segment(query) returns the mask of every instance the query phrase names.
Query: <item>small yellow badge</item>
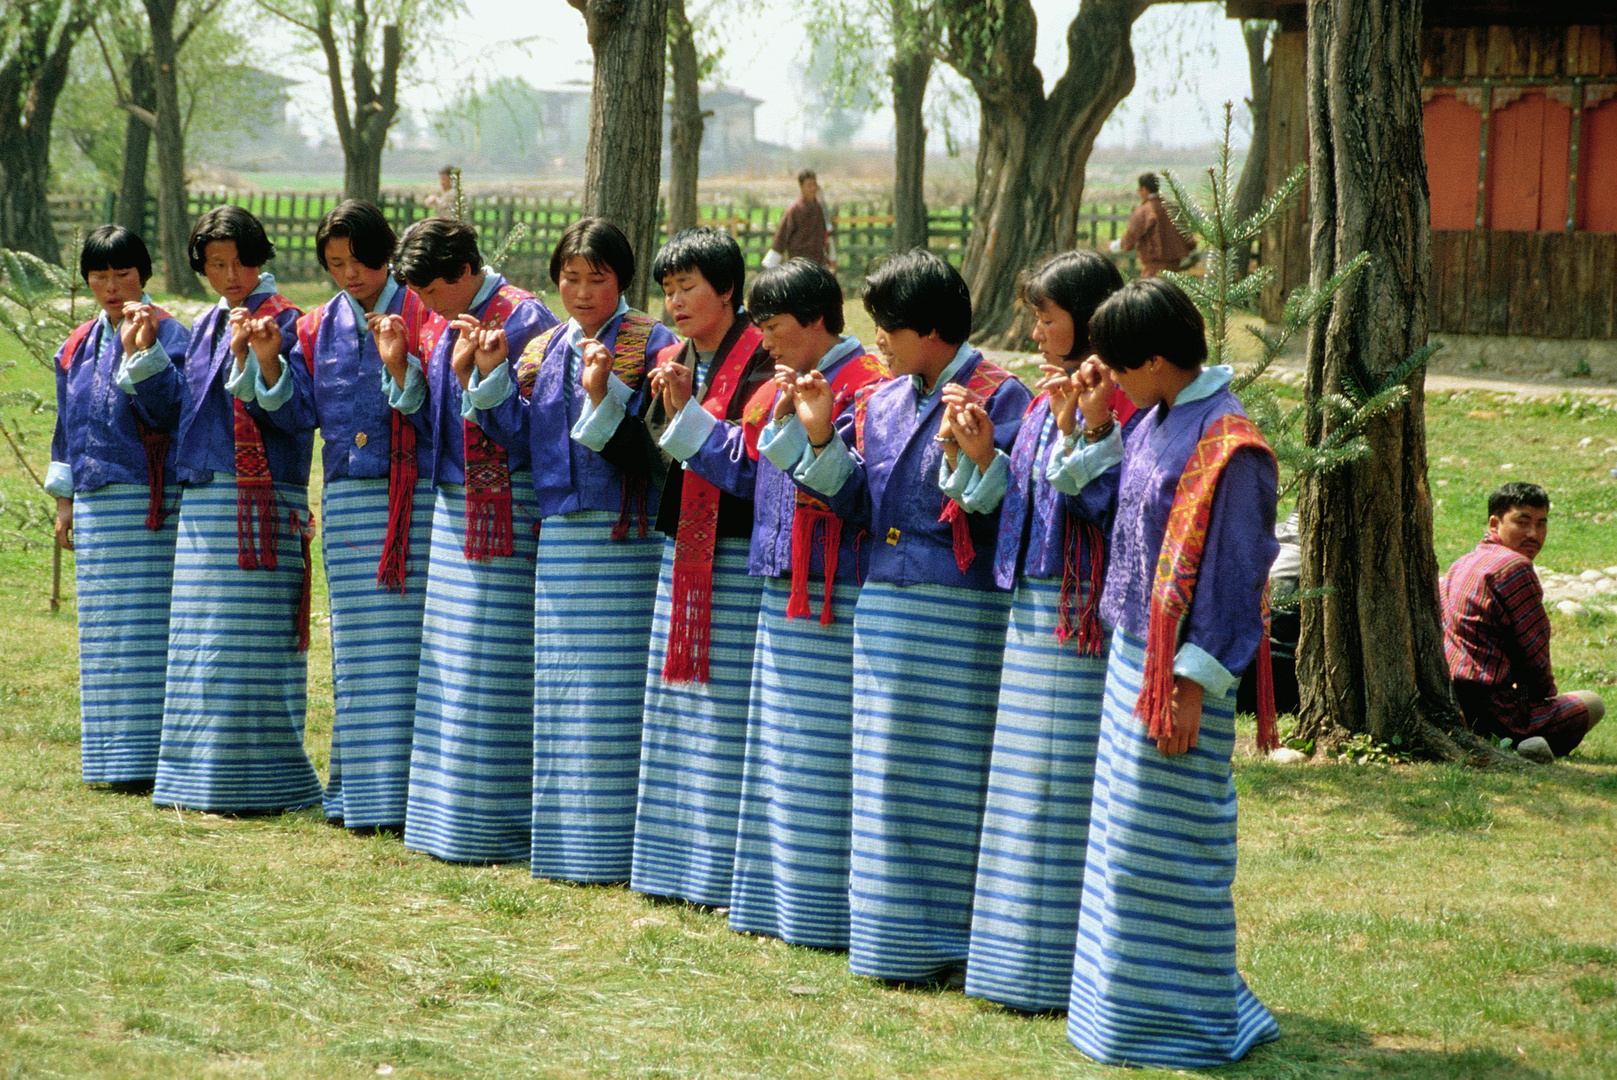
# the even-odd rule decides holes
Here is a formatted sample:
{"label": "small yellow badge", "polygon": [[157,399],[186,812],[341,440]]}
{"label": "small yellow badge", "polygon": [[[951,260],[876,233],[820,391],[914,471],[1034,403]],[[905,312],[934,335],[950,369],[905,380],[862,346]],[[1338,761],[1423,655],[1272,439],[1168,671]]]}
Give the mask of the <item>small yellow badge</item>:
{"label": "small yellow badge", "polygon": [[901,531],[895,527],[889,529],[886,535],[886,543],[893,546],[897,546],[901,536]]}
{"label": "small yellow badge", "polygon": [[354,442],[357,447],[362,448],[368,443],[368,435],[363,431],[359,431],[354,437]]}

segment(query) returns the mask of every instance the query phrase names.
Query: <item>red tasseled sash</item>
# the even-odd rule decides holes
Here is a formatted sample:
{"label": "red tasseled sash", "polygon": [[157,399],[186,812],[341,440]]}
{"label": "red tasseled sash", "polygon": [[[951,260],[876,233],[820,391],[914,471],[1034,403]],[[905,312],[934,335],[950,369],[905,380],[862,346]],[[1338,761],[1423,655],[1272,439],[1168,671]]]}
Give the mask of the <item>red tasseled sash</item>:
{"label": "red tasseled sash", "polygon": [[[404,594],[409,565],[410,524],[413,518],[413,496],[418,477],[417,434],[413,424],[394,408],[390,416],[390,446],[388,500],[388,523],[378,567],[377,581],[385,588]],[[402,309],[407,341],[413,344],[418,356],[429,358],[438,336],[427,329],[435,322],[433,314],[421,301],[413,290],[405,289]],[[442,328],[442,320],[437,320],[439,333]]]}
{"label": "red tasseled sash", "polygon": [[[1055,632],[1058,642],[1064,644],[1075,637],[1078,656],[1098,657],[1104,642],[1104,631],[1098,615],[1100,598],[1104,587],[1105,537],[1098,526],[1067,513],[1065,523],[1063,573],[1058,605],[1059,619]],[[1088,578],[1091,590],[1074,618],[1074,611],[1080,578],[1078,566],[1084,544],[1089,548]]]}
{"label": "red tasseled sash", "polygon": [[[812,613],[808,596],[808,585],[815,534],[819,533],[825,586],[819,623],[830,626],[834,621],[833,602],[835,578],[839,560],[842,522],[824,503],[798,488],[793,517],[791,559],[791,587],[785,615],[789,618],[809,618]],[[867,353],[848,360],[839,370],[831,385],[833,396],[833,416],[839,416],[856,402],[868,401],[867,387],[871,389],[890,378],[887,368],[878,357]],[[771,393],[769,412],[773,411],[774,397]]]}
{"label": "red tasseled sash", "polygon": [[[1202,436],[1186,465],[1174,497],[1152,588],[1143,682],[1133,715],[1146,722],[1150,739],[1173,738],[1173,664],[1181,627],[1189,612],[1197,581],[1218,479],[1234,453],[1245,448],[1259,448],[1273,460],[1272,452],[1254,424],[1245,417],[1231,414],[1217,419]],[[1278,746],[1268,643],[1265,631],[1258,652],[1258,746],[1265,751]],[[1267,603],[1263,606],[1267,625]]]}
{"label": "red tasseled sash", "polygon": [[[469,560],[484,561],[495,556],[510,556],[514,550],[513,503],[507,454],[472,421],[464,419],[465,520],[464,556]],[[483,322],[504,324],[520,301],[532,295],[506,284],[500,287],[488,301],[483,314]]]}
{"label": "red tasseled sash", "polygon": [[[663,677],[668,683],[708,682],[713,561],[716,544],[720,489],[688,469],[683,475],[679,523],[676,534],[672,578],[672,600],[669,637]],[[723,420],[751,357],[762,341],[761,331],[749,325],[724,357],[713,360],[716,369],[702,407],[717,419]],[[671,345],[659,355],[659,362],[677,356],[683,345]]]}
{"label": "red tasseled sash", "polygon": [[[953,499],[947,499],[938,520],[951,525],[953,551],[958,568],[962,574],[966,573],[974,561],[976,552],[970,533],[966,512]],[[978,364],[965,384],[968,391],[984,406],[1002,383],[1013,377],[1009,371],[983,358]]]}

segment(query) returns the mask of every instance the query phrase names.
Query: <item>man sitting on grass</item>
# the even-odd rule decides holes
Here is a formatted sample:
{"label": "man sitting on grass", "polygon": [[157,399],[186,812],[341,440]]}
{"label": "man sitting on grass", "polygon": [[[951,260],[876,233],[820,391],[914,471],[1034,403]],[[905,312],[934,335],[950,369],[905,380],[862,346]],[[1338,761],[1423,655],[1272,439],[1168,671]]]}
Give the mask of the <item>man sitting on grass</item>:
{"label": "man sitting on grass", "polygon": [[1551,669],[1549,645],[1551,630],[1533,560],[1542,548],[1547,532],[1549,497],[1543,487],[1515,481],[1502,486],[1488,497],[1488,531],[1475,550],[1456,561],[1441,580],[1444,645],[1458,703],[1474,733],[1512,739],[1518,751],[1532,760],[1546,761],[1569,753],[1604,715],[1603,701],[1588,690],[1559,694]]}

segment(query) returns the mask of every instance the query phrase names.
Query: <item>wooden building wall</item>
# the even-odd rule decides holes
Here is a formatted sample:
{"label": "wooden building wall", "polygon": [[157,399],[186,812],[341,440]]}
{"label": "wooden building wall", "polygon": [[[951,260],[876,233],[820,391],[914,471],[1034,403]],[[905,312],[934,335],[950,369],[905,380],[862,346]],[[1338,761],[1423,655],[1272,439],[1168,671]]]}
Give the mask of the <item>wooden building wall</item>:
{"label": "wooden building wall", "polygon": [[[1264,191],[1273,193],[1297,165],[1309,162],[1309,123],[1306,94],[1307,37],[1305,28],[1282,25],[1271,46],[1271,97],[1268,120],[1269,141]],[[1278,322],[1281,317],[1285,296],[1310,278],[1309,193],[1306,183],[1298,200],[1270,224],[1262,236],[1263,264],[1274,268],[1276,275],[1260,296],[1260,312],[1267,321]]]}

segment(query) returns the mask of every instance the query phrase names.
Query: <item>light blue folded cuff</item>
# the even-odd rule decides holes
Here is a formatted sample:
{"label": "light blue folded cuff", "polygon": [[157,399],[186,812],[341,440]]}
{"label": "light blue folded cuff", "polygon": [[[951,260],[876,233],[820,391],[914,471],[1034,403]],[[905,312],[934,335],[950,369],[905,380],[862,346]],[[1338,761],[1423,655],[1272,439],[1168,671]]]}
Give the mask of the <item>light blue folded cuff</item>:
{"label": "light blue folded cuff", "polygon": [[720,421],[707,412],[693,397],[679,410],[659,441],[659,447],[676,459],[683,462],[694,456]]}
{"label": "light blue folded cuff", "polygon": [[834,434],[830,442],[816,457],[812,448],[808,446],[805,437],[805,453],[794,472],[794,477],[807,487],[828,497],[836,495],[855,472],[856,464],[841,438]]}
{"label": "light blue folded cuff", "polygon": [[1093,444],[1085,441],[1080,430],[1055,443],[1050,452],[1045,471],[1046,480],[1059,491],[1070,496],[1076,496],[1090,483],[1122,460],[1122,437],[1120,427],[1114,424],[1113,430],[1104,438]]}
{"label": "light blue folded cuff", "polygon": [[794,471],[808,450],[808,437],[805,429],[794,413],[781,420],[773,420],[760,431],[758,444],[759,452],[782,472],[790,473]]}
{"label": "light blue folded cuff", "polygon": [[956,501],[968,513],[985,514],[997,511],[1008,489],[1009,469],[1009,458],[1003,451],[996,448],[995,457],[986,471],[981,471],[972,463],[973,476],[967,480],[964,492]]}
{"label": "light blue folded cuff", "polygon": [[580,417],[571,430],[571,437],[586,447],[597,452],[602,451],[609,442],[626,416],[628,403],[633,397],[633,390],[615,375],[609,376],[607,392],[599,406],[592,405],[586,397]]}
{"label": "light blue folded cuff", "polygon": [[964,497],[971,480],[976,476],[978,470],[974,461],[962,453],[957,453],[955,466],[951,468],[946,454],[940,454],[937,481],[940,489],[945,496],[958,502]]}
{"label": "light blue folded cuff", "polygon": [[162,371],[170,365],[171,361],[168,355],[159,344],[155,343],[151,346],[134,354],[126,354],[117,369],[116,380],[118,387],[126,393],[133,395],[137,393],[137,384],[146,380]]}
{"label": "light blue folded cuff", "polygon": [[51,460],[48,467],[44,488],[47,495],[60,498],[71,498],[73,494],[73,480],[71,468],[68,464]]}
{"label": "light blue folded cuff", "polygon": [[476,367],[471,374],[468,385],[462,396],[461,411],[463,419],[475,422],[477,410],[494,408],[501,404],[513,393],[515,388],[511,379],[508,365],[501,363],[485,377]]}
{"label": "light blue folded cuff", "polygon": [[385,368],[382,373],[382,388],[390,407],[407,416],[419,411],[425,401],[426,385],[420,359],[412,355],[407,359],[408,369],[402,388]]}
{"label": "light blue folded cuff", "polygon": [[1189,678],[1204,687],[1204,697],[1212,699],[1223,698],[1239,681],[1239,677],[1229,672],[1210,653],[1187,641],[1177,651],[1174,664],[1174,675]]}
{"label": "light blue folded cuff", "polygon": [[[256,371],[253,383],[258,403],[265,410],[271,412],[277,411],[291,399],[296,389],[287,358],[283,356],[280,376],[274,387],[269,387],[264,384],[261,371]],[[254,359],[256,369],[256,357]]]}
{"label": "light blue folded cuff", "polygon": [[246,403],[252,403],[257,400],[257,385],[261,380],[261,371],[255,354],[249,349],[240,371],[236,373],[234,357],[227,361],[233,374],[226,381],[226,388],[229,393]]}

